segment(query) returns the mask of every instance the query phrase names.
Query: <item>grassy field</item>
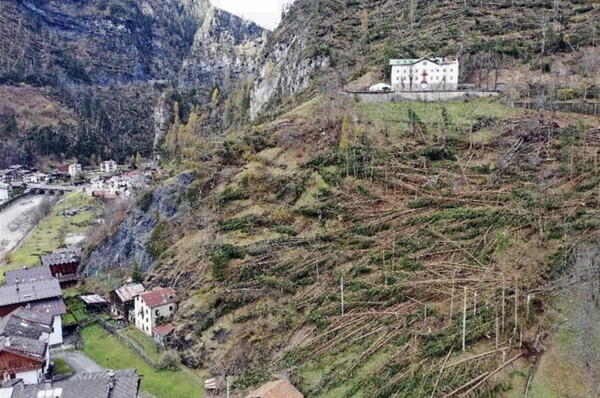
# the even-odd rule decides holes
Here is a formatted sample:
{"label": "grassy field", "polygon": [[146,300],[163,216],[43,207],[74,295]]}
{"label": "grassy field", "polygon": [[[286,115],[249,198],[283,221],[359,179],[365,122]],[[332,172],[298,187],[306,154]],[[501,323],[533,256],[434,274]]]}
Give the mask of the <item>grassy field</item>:
{"label": "grassy field", "polygon": [[176,372],[168,371],[157,371],[147,364],[132,351],[99,326],[93,325],[83,329],[81,333],[84,343],[84,353],[106,369],[120,369],[135,368],[142,377],[141,389],[154,395],[158,398],[169,398],[173,397],[184,398],[197,398],[204,395],[201,379],[188,372],[180,371]]}
{"label": "grassy field", "polygon": [[158,362],[162,349],[149,337],[143,333],[138,329],[132,326],[131,326],[119,331],[121,335],[143,350],[146,355],[151,359],[156,362]]}
{"label": "grassy field", "polygon": [[358,103],[359,116],[366,121],[373,123],[377,130],[388,131],[392,137],[406,133],[413,133],[413,122],[410,117],[410,111],[414,112],[417,121],[422,122],[429,130],[437,132],[447,126],[448,134],[465,132],[470,129],[474,121],[488,121],[501,120],[526,114],[528,111],[502,104],[498,99],[488,98],[472,101],[457,101],[426,103],[422,102],[400,102],[380,104],[370,103]]}
{"label": "grassy field", "polygon": [[[49,253],[59,248],[64,244],[67,237],[73,235],[85,234],[89,228],[88,222],[98,216],[101,209],[97,204],[94,199],[79,192],[75,192],[70,194],[59,201],[54,207],[51,213],[42,220],[30,233],[23,242],[21,246],[7,256],[7,262],[5,270],[23,266],[33,266],[39,264],[39,256],[45,254]],[[66,209],[80,209],[85,207],[86,211],[79,211],[75,216],[69,217],[64,216],[63,213]]]}

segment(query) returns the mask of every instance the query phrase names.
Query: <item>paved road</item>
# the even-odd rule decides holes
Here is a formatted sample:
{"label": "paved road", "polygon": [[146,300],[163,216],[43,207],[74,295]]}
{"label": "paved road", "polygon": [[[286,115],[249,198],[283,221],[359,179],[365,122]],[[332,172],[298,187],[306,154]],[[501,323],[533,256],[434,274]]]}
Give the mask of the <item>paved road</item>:
{"label": "paved road", "polygon": [[76,373],[85,373],[100,372],[104,370],[104,369],[91,359],[84,354],[80,352],[76,351],[63,351],[61,352],[52,353],[51,357],[59,358],[63,359],[73,370]]}

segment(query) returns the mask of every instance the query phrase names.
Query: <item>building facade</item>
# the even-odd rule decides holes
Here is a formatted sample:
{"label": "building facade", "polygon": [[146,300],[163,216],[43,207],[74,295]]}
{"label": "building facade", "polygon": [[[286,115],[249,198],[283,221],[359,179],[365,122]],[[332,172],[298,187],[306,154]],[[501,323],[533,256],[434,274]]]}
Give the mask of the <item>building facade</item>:
{"label": "building facade", "polygon": [[110,292],[110,299],[109,297],[111,315],[118,320],[124,320],[133,323],[135,322],[134,311],[134,306],[135,298],[140,294],[145,292],[145,289],[143,285],[139,283],[130,283]]}
{"label": "building facade", "polygon": [[118,167],[117,163],[113,160],[107,160],[109,161],[105,161],[101,162],[101,173],[114,173],[117,171]]}
{"label": "building facade", "polygon": [[76,164],[70,164],[68,167],[68,173],[71,178],[75,178],[76,177],[82,173],[82,165],[78,163],[74,163]]}
{"label": "building facade", "polygon": [[160,288],[149,292],[138,295],[135,299],[135,305],[134,310],[136,327],[149,336],[153,337],[154,328],[162,321],[169,319],[173,315],[177,309],[177,300],[175,292],[172,288]]}
{"label": "building facade", "polygon": [[459,61],[440,58],[423,58],[421,59],[394,59],[390,60],[391,69],[391,80],[393,91],[401,92],[404,91],[454,91],[458,89],[459,69]]}

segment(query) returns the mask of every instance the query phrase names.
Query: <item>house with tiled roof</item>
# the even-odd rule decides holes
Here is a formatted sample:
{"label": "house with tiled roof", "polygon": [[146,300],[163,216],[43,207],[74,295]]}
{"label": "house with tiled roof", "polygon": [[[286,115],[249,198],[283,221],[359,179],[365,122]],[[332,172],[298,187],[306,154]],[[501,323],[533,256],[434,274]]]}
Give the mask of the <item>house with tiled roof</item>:
{"label": "house with tiled roof", "polygon": [[174,333],[175,328],[172,324],[168,323],[168,324],[159,325],[154,327],[152,331],[152,336],[156,342],[158,344],[164,347],[171,339]]}
{"label": "house with tiled roof", "polygon": [[18,280],[11,284],[0,285],[0,317],[4,317],[21,307],[29,309],[41,315],[49,316],[53,318],[52,328],[52,332],[49,338],[49,345],[55,345],[62,344],[62,316],[67,312],[62,297],[62,290],[57,279],[53,278],[49,279],[37,279],[24,281]]}
{"label": "house with tiled roof", "polygon": [[129,283],[118,288],[110,292],[109,298],[111,315],[118,320],[125,320],[129,322],[135,322],[134,313],[134,299],[140,294],[145,292],[145,287],[139,283]]}
{"label": "house with tiled roof", "polygon": [[42,266],[48,267],[52,275],[58,279],[63,288],[74,284],[80,279],[77,273],[81,259],[78,253],[70,249],[59,249],[50,254],[41,256],[41,260]]}
{"label": "house with tiled roof", "polygon": [[177,298],[174,289],[170,288],[159,288],[152,291],[140,294],[135,298],[134,307],[135,325],[141,330],[149,336],[153,336],[154,328],[158,325],[162,325],[166,324],[168,319],[174,314],[177,309]]}
{"label": "house with tiled roof", "polygon": [[294,387],[289,381],[285,380],[279,380],[275,381],[272,381],[265,384],[258,389],[253,391],[248,394],[245,398],[303,398],[303,394]]}
{"label": "house with tiled roof", "polygon": [[0,375],[2,380],[22,379],[25,384],[34,384],[42,382],[50,364],[49,347],[49,338],[52,332],[53,318],[25,308],[19,308],[0,320]]}

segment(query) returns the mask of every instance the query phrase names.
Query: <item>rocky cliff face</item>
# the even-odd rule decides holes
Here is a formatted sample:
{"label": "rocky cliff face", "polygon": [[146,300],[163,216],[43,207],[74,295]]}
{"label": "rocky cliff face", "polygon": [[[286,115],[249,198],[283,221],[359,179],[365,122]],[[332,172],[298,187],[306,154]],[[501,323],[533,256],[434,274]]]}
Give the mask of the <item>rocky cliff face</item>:
{"label": "rocky cliff face", "polygon": [[193,173],[184,173],[168,181],[152,192],[147,193],[148,196],[133,204],[129,208],[126,215],[113,233],[108,236],[101,244],[89,253],[86,262],[86,269],[89,273],[117,266],[126,268],[137,262],[143,270],[148,270],[157,260],[148,248],[153,232],[159,223],[171,221],[179,215],[179,203],[182,195],[195,178]]}
{"label": "rocky cliff face", "polygon": [[215,83],[227,90],[235,80],[249,76],[254,74],[257,67],[257,54],[261,51],[264,40],[265,31],[255,24],[244,20],[224,11],[214,8],[209,8],[206,12],[203,22],[197,31],[191,48],[182,65],[178,78],[179,84],[185,87],[205,87]]}
{"label": "rocky cliff face", "polygon": [[[164,91],[194,88],[209,95],[214,85],[237,80],[240,76],[253,73],[255,66],[254,56],[260,47],[264,31],[260,27],[213,7],[208,0],[68,0],[8,0],[0,2],[0,85],[18,86],[24,84],[43,90],[43,95],[56,100],[63,108],[74,110],[78,117],[60,129],[55,128],[60,120],[50,121],[51,131],[43,142],[33,138],[35,134],[30,123],[22,123],[30,128],[7,132],[7,123],[0,122],[0,136],[21,138],[19,145],[8,145],[0,149],[6,162],[21,160],[25,157],[47,152],[88,158],[92,155],[123,160],[137,152],[148,155],[169,122],[169,111],[157,111],[156,103],[163,108]],[[0,115],[0,120],[21,116],[21,109],[8,109],[9,115]],[[21,153],[10,153],[7,148],[22,147]],[[123,108],[133,108],[133,112],[122,112]],[[120,98],[126,98],[129,103],[124,105]],[[91,144],[94,149],[85,150]]]}

